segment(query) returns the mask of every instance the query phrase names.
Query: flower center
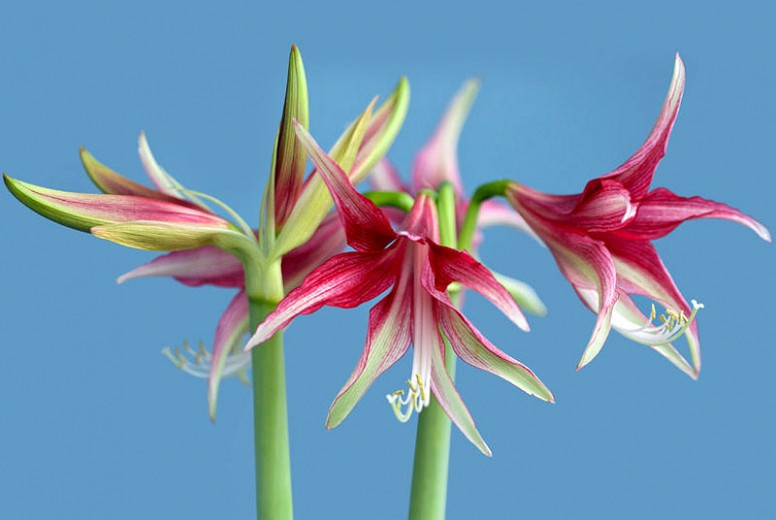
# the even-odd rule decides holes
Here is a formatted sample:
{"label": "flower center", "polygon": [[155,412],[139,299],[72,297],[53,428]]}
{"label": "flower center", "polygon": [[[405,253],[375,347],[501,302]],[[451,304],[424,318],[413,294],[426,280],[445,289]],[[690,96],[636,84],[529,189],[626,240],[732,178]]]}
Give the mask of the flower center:
{"label": "flower center", "polygon": [[[704,307],[703,303],[699,303],[695,300],[691,300],[692,307],[692,311],[689,317],[685,315],[683,310],[678,313],[670,309],[666,309],[664,313],[658,316],[653,303],[649,320],[642,328],[632,331],[649,336],[648,344],[659,345],[671,343],[681,337],[695,318],[699,309]],[[660,323],[654,324],[656,317]]]}
{"label": "flower center", "polygon": [[[192,348],[187,340],[184,340],[182,349],[176,346],[173,350],[165,346],[161,352],[180,369],[189,374],[201,378],[209,378],[212,365],[212,354],[205,348],[204,343],[200,340],[198,349]],[[247,371],[251,362],[250,352],[228,353],[222,373],[222,377],[228,377],[234,375],[248,385]]]}
{"label": "flower center", "polygon": [[416,380],[415,384],[411,379],[407,380],[409,392],[402,390],[398,390],[386,396],[398,420],[403,423],[408,421],[412,414],[413,410],[418,413],[429,403],[429,396],[420,374],[416,374]]}

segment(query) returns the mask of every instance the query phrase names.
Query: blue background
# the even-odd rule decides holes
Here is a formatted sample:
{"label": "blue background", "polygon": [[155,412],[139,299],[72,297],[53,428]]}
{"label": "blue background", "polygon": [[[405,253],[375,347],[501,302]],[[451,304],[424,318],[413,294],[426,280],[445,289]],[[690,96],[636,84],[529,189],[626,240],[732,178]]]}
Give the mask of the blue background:
{"label": "blue background", "polygon": [[[588,178],[610,171],[640,146],[657,115],[670,79],[675,51],[680,51],[688,70],[684,103],[655,183],[679,193],[724,201],[775,227],[773,145],[776,134],[774,8],[768,2],[550,2],[441,4],[368,3],[140,2],[5,2],[0,12],[0,169],[29,182],[72,191],[94,191],[76,154],[81,144],[113,169],[146,182],[135,151],[138,132],[145,130],[159,162],[187,186],[221,198],[254,222],[281,107],[289,45],[300,45],[309,80],[312,133],[326,147],[375,94],[388,95],[400,74],[408,75],[413,95],[406,124],[389,155],[407,175],[415,151],[423,144],[454,92],[467,77],[478,76],[484,83],[460,142],[461,168],[469,194],[480,182],[510,176],[545,192],[578,193]],[[532,283],[550,309],[546,318],[531,318],[532,333],[519,332],[480,298],[468,298],[467,313],[495,343],[534,369],[557,395],[555,406],[533,399],[492,376],[459,364],[458,387],[495,455],[487,459],[454,430],[448,508],[449,518],[638,518],[765,517],[776,512],[776,437],[773,339],[774,249],[748,230],[726,221],[689,222],[656,245],[685,296],[707,304],[699,316],[704,359],[700,380],[695,383],[656,354],[613,333],[599,358],[579,373],[573,370],[595,321],[554,266],[550,253],[508,229],[489,232],[481,252],[487,265]],[[114,278],[154,255],[127,249],[52,224],[0,193],[2,320],[0,328],[0,518],[250,518],[254,515],[251,392],[233,379],[223,384],[217,424],[207,418],[204,381],[186,376],[159,354],[162,346],[212,339],[217,319],[233,294],[220,288],[191,289],[165,279],[143,279],[116,286]],[[356,363],[365,333],[367,306],[354,311],[328,310],[298,320],[286,336],[295,509],[298,518],[400,518],[406,516],[415,422],[398,424],[383,395],[402,386],[411,369],[409,356],[382,377],[340,427],[327,433],[323,425],[328,406]]]}

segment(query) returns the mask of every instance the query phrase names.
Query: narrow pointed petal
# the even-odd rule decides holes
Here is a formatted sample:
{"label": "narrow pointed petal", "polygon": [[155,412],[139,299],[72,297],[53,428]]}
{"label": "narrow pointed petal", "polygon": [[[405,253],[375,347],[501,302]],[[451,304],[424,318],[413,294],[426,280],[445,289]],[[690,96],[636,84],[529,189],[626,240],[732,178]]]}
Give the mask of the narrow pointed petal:
{"label": "narrow pointed petal", "polygon": [[180,199],[142,185],[124,177],[101,163],[84,148],[80,147],[80,157],[85,170],[90,178],[99,189],[106,194],[121,195],[130,195],[163,200],[189,205],[189,203]]}
{"label": "narrow pointed petal", "polygon": [[646,140],[635,154],[615,170],[603,177],[615,180],[623,184],[631,193],[634,200],[638,200],[645,196],[650,185],[657,165],[665,154],[666,146],[680,106],[685,84],[686,77],[684,65],[677,52],[672,80],[661,111],[655,124]]}
{"label": "narrow pointed petal", "polygon": [[249,329],[249,303],[244,290],[240,290],[232,300],[219,320],[213,343],[211,369],[208,382],[208,402],[210,418],[215,422],[218,392],[226,361],[231,352],[240,352],[239,346],[240,341]]}
{"label": "narrow pointed petal", "polygon": [[342,219],[346,232],[348,244],[360,251],[381,249],[395,239],[396,235],[388,220],[375,204],[357,191],[351,183],[347,175],[317,144],[310,135],[302,126],[297,124],[296,129],[300,140],[329,189]]}
{"label": "narrow pointed petal", "polygon": [[352,252],[336,255],[311,272],[300,286],[289,293],[257,329],[244,348],[248,350],[272,337],[277,331],[285,327],[297,316],[314,312],[325,305],[343,308],[352,308],[379,295],[393,283],[395,276],[393,270],[394,255],[381,250],[377,252]]}
{"label": "narrow pointed petal", "polygon": [[385,154],[392,144],[402,126],[408,109],[410,93],[409,84],[406,78],[402,76],[393,92],[377,110],[372,117],[349,174],[354,185],[358,185],[370,172],[375,165]]}
{"label": "narrow pointed petal", "polygon": [[431,375],[431,391],[442,408],[452,421],[466,437],[470,441],[486,456],[492,456],[492,452],[477,429],[472,417],[456,389],[453,382],[446,370],[445,364],[440,351],[441,345],[441,338],[439,338],[440,346],[430,347],[432,364]]}
{"label": "narrow pointed petal", "polygon": [[440,311],[441,325],[445,335],[449,340],[454,351],[462,360],[477,368],[487,371],[502,378],[511,383],[530,395],[533,395],[545,401],[554,402],[554,396],[550,391],[529,368],[506,354],[493,345],[454,306],[450,305]]}
{"label": "narrow pointed petal", "polygon": [[327,430],[336,427],[345,419],[377,377],[404,355],[408,350],[412,337],[411,332],[412,300],[403,284],[397,284],[396,288],[370,310],[369,325],[364,349],[355,369],[332,403],[326,422]]}
{"label": "narrow pointed petal", "polygon": [[679,196],[664,188],[657,188],[649,193],[640,203],[636,217],[618,234],[644,240],[650,240],[662,237],[668,234],[680,224],[690,219],[711,218],[728,220],[738,223],[750,228],[764,240],[771,242],[771,235],[767,228],[760,222],[725,204],[705,199],[697,196],[688,198]]}
{"label": "narrow pointed petal", "polygon": [[301,56],[296,46],[292,45],[289,60],[287,83],[283,112],[278,131],[275,153],[275,186],[274,190],[275,200],[274,208],[277,228],[281,228],[297,201],[302,188],[306,164],[306,155],[304,150],[297,141],[292,121],[296,120],[305,128],[309,128],[309,117],[307,87],[305,74]]}
{"label": "narrow pointed petal", "polygon": [[436,190],[445,181],[450,182],[455,188],[457,194],[461,195],[463,191],[458,165],[457,150],[460,133],[477,93],[479,86],[479,80],[468,80],[452,101],[430,141],[424,147],[419,153],[414,162],[412,173],[412,186],[416,192],[422,189]]}
{"label": "narrow pointed petal", "polygon": [[159,277],[172,277],[179,282],[189,286],[213,285],[221,287],[244,287],[244,267],[238,258],[213,246],[204,246],[196,249],[180,251],[175,251],[158,257],[150,262],[143,264],[119,277],[117,282],[121,283],[134,278],[154,276]]}
{"label": "narrow pointed petal", "polygon": [[436,290],[432,293],[438,300],[443,295],[449,284],[455,281],[460,283],[479,293],[490,301],[521,329],[528,331],[530,328],[518,305],[508,292],[495,278],[489,270],[465,252],[441,246],[429,241],[429,274],[433,273],[433,281],[423,276],[423,283],[427,290]]}
{"label": "narrow pointed petal", "polygon": [[88,231],[94,226],[135,221],[149,221],[172,224],[186,224],[225,229],[231,225],[227,221],[210,213],[188,206],[161,200],[135,196],[100,194],[83,194],[54,190],[22,182],[4,175],[6,185],[13,195],[23,203],[41,215],[63,225],[82,231]]}

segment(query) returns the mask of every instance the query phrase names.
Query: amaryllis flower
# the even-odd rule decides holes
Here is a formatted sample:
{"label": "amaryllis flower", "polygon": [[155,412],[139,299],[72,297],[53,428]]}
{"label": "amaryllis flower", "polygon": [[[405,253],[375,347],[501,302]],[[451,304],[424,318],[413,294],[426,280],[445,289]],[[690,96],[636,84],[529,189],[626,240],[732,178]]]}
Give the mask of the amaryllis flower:
{"label": "amaryllis flower", "polygon": [[[669,233],[684,221],[699,218],[716,218],[734,221],[749,227],[765,240],[770,241],[770,234],[762,224],[727,205],[698,197],[681,197],[664,188],[649,189],[656,167],[663,156],[681,102],[685,81],[685,68],[677,53],[673,77],[661,112],[651,132],[639,150],[614,171],[588,182],[582,194],[558,196],[541,193],[516,183],[512,184],[506,194],[510,203],[547,245],[561,270],[585,305],[599,315],[592,335],[577,368],[587,364],[599,353],[612,327],[629,338],[652,347],[693,378],[697,378],[701,365],[700,348],[697,324],[693,319],[700,305],[695,302],[690,306],[679,291],[651,242]],[[655,323],[655,310],[648,319],[632,300],[631,295],[644,295],[667,308],[659,323]],[[692,366],[678,353],[671,343],[683,334],[687,337]]]}
{"label": "amaryllis flower", "polygon": [[[473,79],[466,82],[456,94],[450,103],[431,137],[416,155],[411,172],[409,184],[405,184],[395,167],[387,158],[381,159],[376,166],[370,179],[370,185],[374,190],[404,192],[414,196],[423,189],[437,190],[445,181],[453,186],[456,199],[456,224],[459,229],[464,219],[469,203],[464,192],[460,174],[457,151],[460,135],[479,88],[480,81]],[[477,230],[496,225],[508,225],[535,237],[534,233],[521,216],[501,201],[491,199],[482,202],[477,218]],[[532,287],[521,281],[496,273],[497,278],[524,309],[536,315],[546,315],[546,308]],[[469,251],[475,253],[482,238],[478,230]]]}
{"label": "amaryllis flower", "polygon": [[487,269],[466,253],[437,245],[438,226],[435,204],[428,194],[421,193],[398,231],[394,231],[385,215],[370,201],[356,191],[343,170],[323,152],[300,125],[296,131],[331,192],[345,228],[348,243],[355,251],[335,255],[309,274],[298,288],[290,292],[259,327],[246,346],[246,351],[265,341],[301,314],[309,314],[326,305],[344,308],[354,307],[374,298],[390,288],[390,292],[371,309],[366,344],[355,370],[332,404],[326,424],[329,429],[342,422],[375,379],[413,347],[413,366],[409,384],[409,396],[396,394],[391,398],[397,415],[406,421],[413,409],[420,412],[434,396],[451,419],[471,442],[486,454],[490,453],[445,368],[445,338],[460,358],[476,367],[494,373],[529,393],[547,401],[553,401],[553,395],[529,369],[492,345],[454,306],[446,292],[447,286],[455,280],[485,296],[519,327],[527,330],[528,326],[518,306]]}

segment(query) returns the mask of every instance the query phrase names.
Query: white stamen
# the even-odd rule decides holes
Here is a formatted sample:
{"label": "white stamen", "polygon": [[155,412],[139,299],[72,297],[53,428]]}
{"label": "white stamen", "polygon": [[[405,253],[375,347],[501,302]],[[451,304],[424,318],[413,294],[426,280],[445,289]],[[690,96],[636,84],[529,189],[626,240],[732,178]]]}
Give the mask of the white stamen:
{"label": "white stamen", "polygon": [[[183,348],[175,347],[173,350],[168,347],[162,348],[162,354],[166,356],[176,367],[193,376],[200,378],[208,378],[212,365],[212,357],[211,352],[207,351],[202,341],[199,342],[199,347],[196,351],[191,347],[188,341],[183,341]],[[244,382],[246,381],[244,377],[245,373],[251,364],[251,353],[238,352],[227,356],[222,373],[222,377],[237,376]]]}
{"label": "white stamen", "polygon": [[409,380],[407,382],[409,391],[405,397],[405,390],[398,390],[385,396],[393,409],[395,415],[398,420],[403,423],[408,421],[412,414],[413,410],[418,413],[429,404],[430,397],[420,375],[416,373],[416,384]]}

